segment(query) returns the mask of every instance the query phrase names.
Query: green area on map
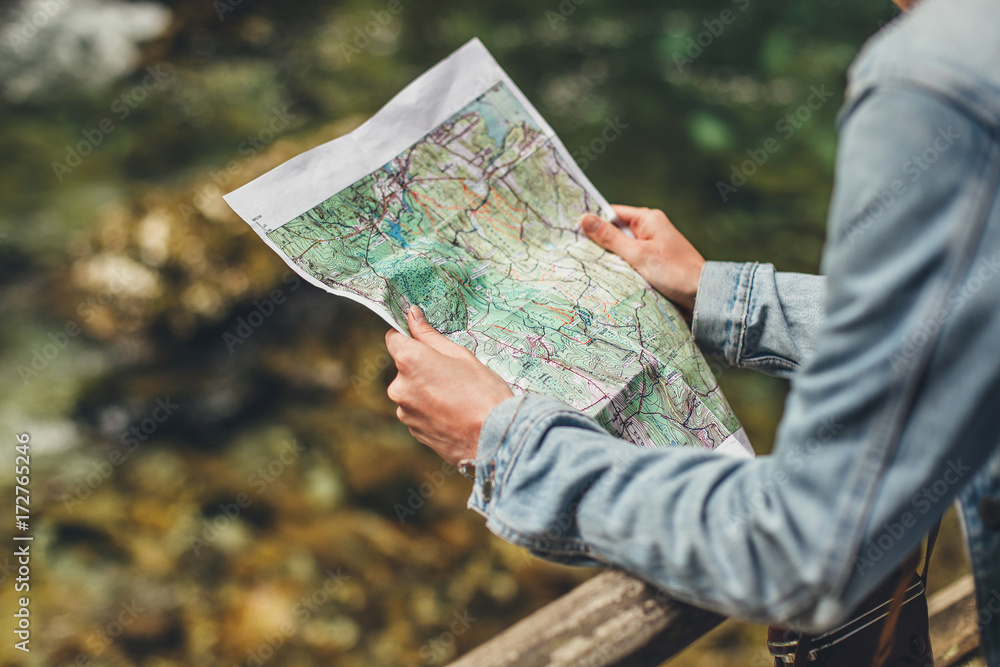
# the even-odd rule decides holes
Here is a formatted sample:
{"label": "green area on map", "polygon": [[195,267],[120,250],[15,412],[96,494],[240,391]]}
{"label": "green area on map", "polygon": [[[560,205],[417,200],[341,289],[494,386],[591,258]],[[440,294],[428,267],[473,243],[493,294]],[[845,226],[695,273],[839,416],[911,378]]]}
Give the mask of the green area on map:
{"label": "green area on map", "polygon": [[329,287],[354,296],[392,317],[405,331],[408,306],[419,304],[429,322],[452,340],[467,347],[518,391],[550,394],[596,418],[609,432],[643,446],[694,445],[714,448],[740,427],[677,309],[620,258],[601,249],[579,231],[578,220],[585,211],[610,216],[588,185],[576,179],[553,138],[541,129],[506,86],[500,82],[384,166],[267,235],[297,265]]}

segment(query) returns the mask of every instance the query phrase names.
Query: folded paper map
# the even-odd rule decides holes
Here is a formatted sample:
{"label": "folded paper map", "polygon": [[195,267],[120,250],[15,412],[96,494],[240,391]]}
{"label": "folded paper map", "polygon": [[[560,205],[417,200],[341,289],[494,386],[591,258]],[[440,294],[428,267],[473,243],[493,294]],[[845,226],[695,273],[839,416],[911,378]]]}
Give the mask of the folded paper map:
{"label": "folded paper map", "polygon": [[367,122],[349,134],[304,153],[226,196],[227,203],[296,271],[312,284],[365,305],[406,334],[406,313],[411,304],[418,304],[431,324],[451,340],[466,347],[510,384],[514,391],[550,394],[593,417],[611,433],[641,446],[696,445],[739,456],[752,456],[752,449],[679,312],[624,261],[595,244],[579,231],[580,215],[591,211],[611,220],[615,215],[547,124],[477,39],[471,41],[405,88]]}

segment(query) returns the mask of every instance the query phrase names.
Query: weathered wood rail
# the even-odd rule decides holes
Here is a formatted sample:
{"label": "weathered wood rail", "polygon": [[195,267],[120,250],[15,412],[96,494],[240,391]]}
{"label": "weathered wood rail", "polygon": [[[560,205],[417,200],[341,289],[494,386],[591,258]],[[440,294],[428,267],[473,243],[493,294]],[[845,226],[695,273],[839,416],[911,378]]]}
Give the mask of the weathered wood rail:
{"label": "weathered wood rail", "polygon": [[[722,616],[673,600],[641,580],[621,571],[607,570],[515,624],[497,636],[451,663],[449,667],[654,667],[673,657],[724,620]],[[977,617],[971,576],[967,576],[934,595],[929,601],[931,620],[931,637],[936,667],[957,667],[975,653],[979,645]]]}
{"label": "weathered wood rail", "polygon": [[561,667],[626,665],[637,667],[653,667],[676,654],[723,621],[724,617],[670,599],[644,582],[620,571],[607,570],[585,582],[570,592],[525,618],[491,640],[451,663],[451,667]]}
{"label": "weathered wood rail", "polygon": [[935,667],[955,667],[963,664],[978,651],[980,642],[978,619],[972,575],[966,575],[931,597],[928,602],[931,621],[930,627],[931,645],[934,650]]}

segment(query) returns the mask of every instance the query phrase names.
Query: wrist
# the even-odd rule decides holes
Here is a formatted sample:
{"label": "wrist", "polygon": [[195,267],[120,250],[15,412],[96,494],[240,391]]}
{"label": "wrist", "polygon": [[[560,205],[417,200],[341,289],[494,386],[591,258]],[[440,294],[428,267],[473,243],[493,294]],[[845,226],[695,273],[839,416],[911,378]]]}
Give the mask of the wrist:
{"label": "wrist", "polygon": [[673,285],[674,289],[668,292],[660,290],[681,309],[683,314],[689,319],[694,309],[699,284],[705,261],[699,256],[696,261],[691,262],[680,272],[680,279]]}
{"label": "wrist", "polygon": [[693,311],[696,299],[701,276],[705,265],[705,260],[699,256],[690,273],[686,292],[685,293],[685,305],[689,311]]}

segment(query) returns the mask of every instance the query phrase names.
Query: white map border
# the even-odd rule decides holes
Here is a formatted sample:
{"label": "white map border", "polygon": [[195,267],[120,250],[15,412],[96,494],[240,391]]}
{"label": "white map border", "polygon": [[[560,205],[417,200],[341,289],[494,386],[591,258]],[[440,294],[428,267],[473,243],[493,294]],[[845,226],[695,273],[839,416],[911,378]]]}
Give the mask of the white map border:
{"label": "white map border", "polygon": [[227,195],[223,198],[289,266],[310,283],[328,292],[357,301],[373,310],[391,326],[405,333],[389,311],[352,293],[325,285],[301,269],[268,238],[268,234],[383,166],[499,82],[504,83],[537,125],[553,142],[574,178],[588,189],[602,209],[612,212],[610,206],[585,175],[553,130],[499,65],[479,39],[474,38],[409,84],[367,121],[350,133],[304,152]]}
{"label": "white map border", "polygon": [[[269,238],[268,234],[385,165],[499,82],[503,82],[536,124],[552,142],[574,179],[583,185],[603,210],[613,214],[611,207],[589,180],[554,131],[496,61],[478,38],[474,38],[409,84],[367,121],[351,132],[298,155],[224,197],[232,209],[302,278],[327,292],[359,302],[383,318],[390,326],[406,334],[389,311],[374,302],[347,291],[333,288],[319,281],[299,266]],[[742,426],[712,451],[740,458],[753,457],[753,449]]]}

